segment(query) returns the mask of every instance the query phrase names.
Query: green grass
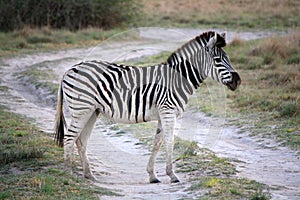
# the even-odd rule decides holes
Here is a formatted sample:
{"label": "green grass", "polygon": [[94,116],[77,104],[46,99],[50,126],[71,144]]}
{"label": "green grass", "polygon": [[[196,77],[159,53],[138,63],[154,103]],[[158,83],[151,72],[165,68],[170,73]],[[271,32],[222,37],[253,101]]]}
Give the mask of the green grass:
{"label": "green grass", "polygon": [[117,195],[106,189],[97,187],[92,185],[84,179],[69,175],[62,170],[63,156],[63,150],[55,145],[51,138],[30,124],[26,118],[9,112],[2,106],[0,106],[0,189],[0,199],[98,199],[98,195]]}
{"label": "green grass", "polygon": [[223,200],[239,199],[260,200],[267,200],[271,199],[271,196],[267,189],[261,184],[254,181],[246,180],[248,179],[228,178],[205,177],[201,177],[193,184],[187,190],[193,191],[197,191],[205,189],[206,193],[197,199]]}
{"label": "green grass", "polygon": [[[286,145],[298,151],[300,150],[300,92],[300,63],[298,58],[300,53],[300,36],[295,34],[285,36],[269,38],[247,42],[243,41],[234,41],[226,50],[231,57],[232,62],[239,71],[242,78],[242,84],[239,90],[234,93],[229,92],[227,95],[228,99],[229,112],[243,120],[244,119],[248,121],[245,125],[250,124],[255,124],[252,131],[264,135],[274,135],[277,140],[281,141]],[[276,127],[272,129],[268,128],[271,126]]]}
{"label": "green grass", "polygon": [[218,157],[211,151],[207,149],[201,149],[193,142],[186,141],[176,138],[175,148],[175,154],[179,155],[176,164],[176,171],[188,174],[191,185],[187,190],[196,194],[200,191],[200,199],[217,199],[215,200],[224,199],[254,199],[259,196],[259,199],[270,199],[271,195],[268,191],[268,186],[249,179],[239,178],[235,177],[237,172],[234,165],[227,159]]}
{"label": "green grass", "polygon": [[67,30],[54,30],[47,27],[40,29],[34,29],[26,27],[21,30],[17,30],[12,32],[5,33],[0,31],[0,57],[15,56],[15,55],[33,53],[44,51],[56,50],[60,50],[70,48],[74,48],[88,46],[96,45],[110,37],[122,31],[121,29],[105,30],[92,28],[81,30],[76,32],[72,32]]}
{"label": "green grass", "polygon": [[0,179],[0,183],[2,191],[0,193],[0,199],[94,199],[98,199],[97,195],[114,195],[114,193],[108,191],[94,186],[90,184],[84,180],[69,175],[62,171],[55,168],[48,168],[48,169],[31,172],[23,172],[23,174],[17,174],[19,175],[11,174],[1,175]]}

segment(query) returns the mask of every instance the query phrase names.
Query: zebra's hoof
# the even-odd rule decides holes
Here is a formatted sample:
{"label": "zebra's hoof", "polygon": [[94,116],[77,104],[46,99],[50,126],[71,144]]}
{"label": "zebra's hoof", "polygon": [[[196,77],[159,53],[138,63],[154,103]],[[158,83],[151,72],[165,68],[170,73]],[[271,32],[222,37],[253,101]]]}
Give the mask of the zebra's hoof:
{"label": "zebra's hoof", "polygon": [[150,179],[150,183],[160,183],[162,182],[158,179],[157,178],[153,179]]}
{"label": "zebra's hoof", "polygon": [[97,181],[97,178],[91,174],[87,174],[89,175],[84,175],[84,177],[92,181]]}
{"label": "zebra's hoof", "polygon": [[171,180],[171,183],[179,183],[181,181],[177,179],[175,180]]}
{"label": "zebra's hoof", "polygon": [[179,183],[180,181],[177,177],[172,179],[171,178],[171,183]]}

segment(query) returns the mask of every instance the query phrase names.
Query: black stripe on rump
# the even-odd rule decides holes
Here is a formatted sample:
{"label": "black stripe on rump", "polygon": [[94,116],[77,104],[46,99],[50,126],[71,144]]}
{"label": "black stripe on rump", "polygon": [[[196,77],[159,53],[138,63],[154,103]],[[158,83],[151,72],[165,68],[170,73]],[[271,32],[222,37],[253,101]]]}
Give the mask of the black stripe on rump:
{"label": "black stripe on rump", "polygon": [[[70,74],[67,74],[67,76],[82,84],[83,85],[87,86],[87,87],[93,91],[95,96],[92,97],[96,100],[96,102],[102,106],[103,106],[97,97],[97,91],[86,82]],[[83,72],[81,72],[77,73],[89,79],[89,80],[97,89],[97,85],[98,85],[96,81],[87,73]]]}
{"label": "black stripe on rump", "polygon": [[[94,99],[94,96],[90,93],[85,90],[82,89],[78,87],[71,84],[65,80],[63,80],[63,84],[64,83],[75,90],[76,90],[80,92],[87,95],[93,99]],[[65,93],[68,97],[74,100],[79,101],[85,103],[86,103],[93,106],[94,105],[93,103],[86,100],[75,97],[72,96],[67,93]]]}

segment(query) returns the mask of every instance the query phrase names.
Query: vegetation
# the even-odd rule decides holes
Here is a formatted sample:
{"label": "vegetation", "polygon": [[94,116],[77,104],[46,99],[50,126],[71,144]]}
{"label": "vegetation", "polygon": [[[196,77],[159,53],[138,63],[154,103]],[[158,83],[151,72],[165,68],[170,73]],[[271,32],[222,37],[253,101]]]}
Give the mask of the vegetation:
{"label": "vegetation", "polygon": [[1,14],[0,19],[0,56],[9,56],[24,53],[40,52],[42,50],[55,50],[97,44],[113,35],[122,31],[122,28],[126,28],[136,26],[183,27],[216,28],[240,30],[256,29],[279,30],[299,30],[300,17],[298,14],[300,11],[300,6],[298,1],[281,0],[247,1],[222,0],[218,1],[189,0],[184,2],[179,0],[175,0],[170,2],[158,0],[148,1],[144,0],[139,2],[135,0],[121,0],[107,1],[103,0],[91,1],[50,1],[20,0],[14,1],[8,0],[0,1],[0,10]]}
{"label": "vegetation", "polygon": [[228,93],[230,111],[237,113],[242,113],[241,121],[245,122],[243,118],[249,122],[245,124],[256,124],[252,131],[274,138],[295,149],[300,151],[300,93],[300,61],[299,57],[300,53],[300,35],[294,34],[285,36],[269,38],[260,40],[247,42],[236,39],[229,46],[227,50],[233,63],[239,70],[243,79],[243,83],[240,89],[235,93]]}
{"label": "vegetation", "polygon": [[[57,78],[52,69],[52,65],[56,65],[62,60],[57,60],[54,62],[49,61],[39,62],[37,63],[27,67],[24,71],[14,74],[18,77],[18,80],[22,85],[28,89],[28,92],[30,92],[34,93],[36,98],[42,101],[48,105],[52,105],[54,107],[56,106],[57,98],[57,93],[59,85],[57,84],[53,84],[53,80],[56,80]],[[64,58],[62,62],[67,62],[68,58]]]}
{"label": "vegetation", "polygon": [[117,195],[107,190],[91,185],[85,180],[70,175],[61,170],[63,159],[63,152],[61,148],[56,147],[51,138],[31,125],[25,117],[8,112],[2,105],[0,108],[0,169],[0,199],[98,199],[97,195]]}
{"label": "vegetation", "polygon": [[21,29],[25,26],[40,28],[45,26],[55,28],[62,28],[72,30],[76,30],[90,27],[109,28],[119,26],[125,23],[130,23],[138,14],[138,1],[132,0],[115,0],[111,1],[101,0],[86,1],[82,0],[70,1],[72,0],[61,1],[45,0],[41,1],[37,0],[2,0],[0,3],[0,29],[3,31],[11,31],[17,29]]}
{"label": "vegetation", "polygon": [[183,1],[179,0],[168,1],[154,0],[151,1],[143,0],[143,12],[146,13],[142,26],[192,27],[198,27],[221,28],[238,30],[253,29],[278,29],[282,30],[299,28],[300,24],[300,17],[298,14],[300,11],[300,5],[299,1],[281,0],[248,1],[230,0],[218,0],[214,1],[196,0]]}
{"label": "vegetation", "polygon": [[22,54],[53,50],[60,50],[69,48],[73,48],[85,46],[90,46],[99,44],[102,41],[112,36],[121,31],[121,29],[106,30],[93,28],[89,28],[81,30],[74,32],[64,29],[56,30],[48,27],[44,27],[40,29],[34,29],[27,26],[20,30],[16,30],[8,33],[0,32],[0,56],[3,57],[12,56]]}
{"label": "vegetation", "polygon": [[194,193],[197,197],[197,199],[251,199],[267,200],[272,198],[268,191],[269,187],[249,179],[238,178],[235,176],[237,171],[232,163],[228,159],[217,157],[214,153],[207,149],[200,149],[195,142],[189,142],[176,138],[175,148],[175,153],[179,155],[179,156],[176,162],[177,172],[182,172],[187,173],[190,178],[191,186],[187,190]]}
{"label": "vegetation", "polygon": [[144,0],[140,1],[134,0],[115,0],[111,1],[101,0],[88,1],[78,0],[56,1],[46,0],[42,1],[32,0],[2,0],[0,3],[0,31],[11,31],[29,26],[33,28],[41,28],[46,26],[50,28],[58,29],[78,30],[91,27],[95,27],[103,29],[121,27],[139,26],[192,27],[226,28],[243,29],[293,29],[299,27],[300,18],[298,14],[300,10],[299,1],[281,0],[248,1],[226,0],[211,1],[197,0],[182,1],[178,0],[168,1],[154,0],[150,1]]}

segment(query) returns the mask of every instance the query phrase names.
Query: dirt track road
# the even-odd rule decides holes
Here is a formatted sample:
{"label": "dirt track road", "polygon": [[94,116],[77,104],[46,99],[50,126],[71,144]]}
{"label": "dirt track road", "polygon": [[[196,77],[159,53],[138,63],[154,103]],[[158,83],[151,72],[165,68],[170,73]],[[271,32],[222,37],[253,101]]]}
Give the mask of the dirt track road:
{"label": "dirt track road", "polygon": [[[102,59],[112,61],[120,61],[152,55],[164,51],[173,51],[182,44],[203,31],[204,30],[144,28],[145,29],[132,30],[134,36],[138,35],[138,39],[133,40],[128,37],[120,42],[116,42],[119,36],[110,39],[93,48],[77,49],[23,56],[0,60],[0,66],[1,85],[7,86],[10,90],[1,92],[0,104],[4,104],[15,112],[23,114],[32,119],[35,124],[46,132],[52,133],[54,116],[55,96],[47,91],[37,90],[31,85],[24,82],[24,78],[18,78],[16,73],[23,71],[32,66],[42,66],[44,70],[48,70],[54,72],[53,82],[58,83],[64,71],[73,65],[83,60]],[[271,186],[274,199],[298,199],[300,195],[300,162],[291,150],[279,146],[272,141],[264,142],[257,142],[259,138],[250,138],[247,133],[240,134],[235,127],[224,127],[225,119],[213,119],[201,113],[196,113],[192,111],[188,111],[178,122],[178,136],[184,139],[195,140],[202,146],[210,148],[219,155],[237,159],[242,161],[237,164],[241,177],[245,177],[265,183]],[[148,184],[148,176],[146,172],[146,166],[149,155],[149,151],[135,138],[129,133],[118,136],[118,130],[111,129],[111,125],[98,120],[89,142],[88,151],[93,170],[99,180],[98,185],[115,190],[125,196],[115,199],[175,199],[180,198],[191,199],[196,198],[185,191],[189,184],[184,174],[179,174],[183,183],[169,184],[169,179],[165,175],[165,168],[163,158],[157,165],[158,174],[163,182],[159,184]],[[227,32],[229,41],[235,37],[246,39],[252,39],[264,37],[272,33],[241,33]],[[194,124],[198,124],[196,129],[192,129]],[[189,135],[185,133],[194,133]]]}

